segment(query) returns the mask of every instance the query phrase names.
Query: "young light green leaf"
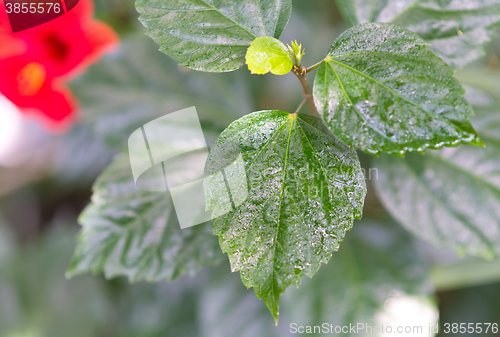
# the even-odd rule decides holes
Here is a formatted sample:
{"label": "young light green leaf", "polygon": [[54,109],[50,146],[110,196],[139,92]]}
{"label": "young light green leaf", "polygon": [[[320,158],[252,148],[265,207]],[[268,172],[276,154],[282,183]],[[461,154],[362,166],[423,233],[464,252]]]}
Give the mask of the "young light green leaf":
{"label": "young light green leaf", "polygon": [[484,45],[494,39],[497,34],[496,29],[500,22],[500,0],[448,1],[428,0],[337,0],[340,7],[348,22],[353,25],[369,22],[389,22],[407,28],[416,33],[431,44],[431,49],[449,65],[455,67],[462,67],[475,60],[485,55]]}
{"label": "young light green leaf", "polygon": [[147,29],[149,35],[160,46],[160,50],[178,61],[181,65],[197,70],[212,72],[225,72],[238,69],[243,65],[246,51],[256,37],[265,36],[279,37],[287,24],[291,14],[292,4],[291,0],[234,0],[226,1],[204,0],[137,0],[136,7],[141,16],[140,20]]}
{"label": "young light green leaf", "polygon": [[[221,247],[229,256],[233,272],[239,270],[245,287],[254,287],[255,294],[264,301],[277,320],[280,294],[291,284],[298,286],[303,276],[312,277],[323,263],[327,263],[333,252],[337,250],[347,230],[351,229],[354,218],[361,218],[364,197],[366,192],[364,179],[356,153],[333,137],[318,117],[290,114],[280,111],[264,111],[250,114],[233,123],[220,136],[211,151],[205,170],[206,174],[211,175],[230,165],[237,157],[242,156],[247,177],[248,198],[230,212],[214,220],[214,233],[218,235]],[[217,187],[206,184],[205,189],[208,205],[213,204]]]}
{"label": "young light green leaf", "polygon": [[474,120],[487,147],[479,149],[470,147],[448,148],[438,152],[430,151],[423,155],[409,155],[405,160],[389,156],[384,156],[376,160],[375,165],[379,172],[379,179],[374,181],[377,192],[387,210],[405,227],[417,235],[438,246],[449,248],[461,255],[465,253],[490,258],[500,255],[500,132],[500,105],[489,108],[476,108],[477,115]]}
{"label": "young light green leaf", "polygon": [[78,237],[79,244],[67,272],[68,277],[87,272],[99,273],[103,272],[108,279],[117,276],[127,276],[131,281],[148,280],[146,281],[171,280],[188,272],[193,272],[204,266],[215,264],[221,260],[222,255],[216,239],[212,234],[212,227],[209,223],[186,229],[180,228],[171,199],[167,192],[146,192],[138,190],[133,180],[128,152],[124,151],[116,157],[114,161],[99,178],[95,184],[92,202],[84,211],[80,217],[80,222],[83,228]]}
{"label": "young light green leaf", "polygon": [[428,45],[415,34],[403,28],[383,23],[368,23],[351,28],[339,37],[328,52],[328,56],[319,68],[314,85],[314,99],[319,112],[333,133],[346,144],[376,155],[384,152],[402,155],[408,152],[423,152],[426,148],[436,149],[446,146],[453,146],[462,142],[483,145],[469,121],[473,113],[471,106],[463,97],[465,91],[459,82],[453,78],[453,70],[428,49]]}
{"label": "young light green leaf", "polygon": [[286,46],[280,41],[271,37],[265,36],[256,38],[248,49],[246,55],[246,63],[252,74],[258,74],[262,75],[270,72],[276,75],[284,75],[290,72],[293,66],[293,62],[288,51]]}

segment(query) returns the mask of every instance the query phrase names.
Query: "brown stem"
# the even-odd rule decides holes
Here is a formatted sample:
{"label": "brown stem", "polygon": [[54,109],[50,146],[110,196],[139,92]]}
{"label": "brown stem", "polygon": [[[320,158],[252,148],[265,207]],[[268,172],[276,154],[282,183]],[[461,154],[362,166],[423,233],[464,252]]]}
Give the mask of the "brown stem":
{"label": "brown stem", "polygon": [[300,67],[296,66],[294,66],[292,71],[293,71],[299,80],[303,88],[304,93],[304,97],[308,102],[311,114],[315,116],[319,116],[313,100],[313,96],[310,90],[310,89],[306,76],[307,75],[306,68],[301,66]]}

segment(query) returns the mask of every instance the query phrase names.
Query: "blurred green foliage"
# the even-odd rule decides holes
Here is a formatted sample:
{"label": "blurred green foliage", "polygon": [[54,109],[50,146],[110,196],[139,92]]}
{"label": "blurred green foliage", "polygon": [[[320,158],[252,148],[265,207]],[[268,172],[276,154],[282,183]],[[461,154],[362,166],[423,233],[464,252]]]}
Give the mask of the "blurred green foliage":
{"label": "blurred green foliage", "polygon": [[[121,51],[106,57],[72,84],[82,106],[82,123],[66,134],[50,138],[49,145],[53,155],[43,157],[40,165],[29,164],[36,173],[17,187],[2,194],[0,206],[0,337],[100,337],[207,336],[211,337],[260,336],[290,336],[289,323],[294,322],[302,325],[323,323],[341,324],[373,321],[387,299],[397,293],[437,298],[441,323],[500,322],[500,283],[467,287],[444,291],[434,290],[427,271],[451,263],[462,263],[445,251],[431,248],[392,223],[370,185],[365,208],[365,220],[355,223],[354,229],[346,238],[344,249],[339,251],[314,279],[305,279],[301,288],[288,290],[283,297],[283,311],[280,325],[276,327],[264,304],[242,285],[239,276],[231,273],[227,263],[201,270],[194,276],[186,275],[173,282],[129,284],[124,277],[108,281],[101,276],[84,275],[68,280],[63,277],[75,247],[77,215],[89,201],[91,183],[125,144],[129,131],[156,117],[183,107],[199,104],[201,117],[216,114],[218,118],[204,121],[204,129],[219,132],[234,120],[249,112],[264,109],[294,110],[303,98],[300,87],[291,76],[250,76],[245,68],[231,74],[203,74],[180,68],[143,35],[132,1],[100,0],[96,2],[97,16],[113,25],[124,39]],[[281,38],[284,43],[296,38],[307,49],[303,64],[311,64],[325,55],[331,43],[348,25],[343,21],[334,1],[318,0],[294,1],[294,13]],[[488,94],[475,96],[476,103],[498,98],[500,41],[496,40],[487,50],[488,55],[457,75],[459,80]],[[26,173],[23,169],[1,169],[0,176],[2,182]],[[361,155],[361,160],[367,173],[373,160]],[[142,62],[146,56],[151,63]],[[315,39],[308,38],[314,31]]]}

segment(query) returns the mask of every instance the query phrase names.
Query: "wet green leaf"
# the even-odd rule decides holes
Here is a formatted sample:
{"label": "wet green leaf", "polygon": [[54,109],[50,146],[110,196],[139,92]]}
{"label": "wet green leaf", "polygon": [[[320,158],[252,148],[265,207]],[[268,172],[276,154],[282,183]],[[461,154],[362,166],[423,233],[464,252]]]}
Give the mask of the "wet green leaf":
{"label": "wet green leaf", "polygon": [[[233,272],[239,270],[245,287],[253,287],[258,298],[262,298],[277,320],[280,294],[291,284],[298,286],[303,276],[312,277],[337,249],[345,234],[352,226],[354,218],[360,218],[366,189],[363,176],[356,153],[334,138],[319,118],[306,115],[293,115],[280,111],[264,111],[250,114],[235,122],[221,134],[210,154],[205,171],[211,175],[230,165],[240,154],[243,158],[248,187],[248,198],[230,212],[214,220],[214,233],[218,235],[221,247],[229,256]],[[214,204],[213,193],[217,186],[206,185],[207,204]]]}
{"label": "wet green leaf", "polygon": [[[376,160],[375,165],[379,172],[379,179],[374,182],[377,191],[386,209],[405,227],[417,235],[438,246],[451,249],[461,255],[465,253],[490,258],[500,255],[500,132],[500,105],[489,107],[475,107],[477,115],[473,120],[486,144],[486,148],[475,148],[467,146],[456,148],[448,148],[438,152],[429,150],[425,155],[409,155],[405,160],[389,156],[384,156]],[[473,101],[480,101],[479,97]]]}
{"label": "wet green leaf", "polygon": [[148,30],[148,34],[160,46],[160,50],[177,60],[179,64],[197,70],[213,72],[224,72],[238,69],[244,64],[246,50],[255,38],[261,36],[268,36],[279,38],[290,17],[292,6],[291,0],[184,0],[180,1],[168,0],[137,0],[136,7],[141,16],[140,20]]}
{"label": "wet green leaf", "polygon": [[213,236],[211,222],[186,229],[180,228],[171,199],[167,192],[147,192],[137,189],[132,175],[128,151],[124,151],[116,157],[113,163],[107,168],[94,185],[94,192],[91,203],[81,215],[79,221],[83,228],[78,237],[79,243],[68,270],[68,277],[87,272],[99,273],[103,271],[107,278],[126,276],[132,281],[146,280],[155,281],[163,279],[172,280],[183,274],[195,271],[204,266],[215,264],[223,258],[217,243],[217,239]]}
{"label": "wet green leaf", "polygon": [[444,1],[434,0],[337,0],[342,11],[348,22],[353,25],[369,22],[389,22],[407,28],[416,33],[431,44],[431,49],[448,64],[454,67],[462,67],[475,60],[485,55],[484,45],[494,39],[497,35],[497,27],[500,22],[500,0],[484,0],[464,1],[448,0]]}
{"label": "wet green leaf", "polygon": [[429,50],[427,44],[415,34],[405,29],[390,24],[378,23],[367,23],[350,29],[338,38],[329,51],[327,57],[320,67],[314,83],[314,99],[319,112],[333,133],[346,144],[373,154],[384,152],[402,155],[407,152],[421,152],[428,148],[435,149],[467,142],[478,145],[482,144],[469,121],[473,113],[472,107],[463,97],[465,91],[461,85],[453,76],[453,70]]}
{"label": "wet green leaf", "polygon": [[[232,337],[237,336],[288,337],[293,336],[290,323],[295,323],[300,326],[320,326],[325,323],[341,326],[365,322],[373,326],[381,324],[377,319],[387,299],[393,300],[405,296],[431,296],[434,291],[428,280],[428,264],[422,253],[417,248],[417,244],[411,235],[395,223],[363,219],[355,222],[352,231],[347,235],[338,252],[334,253],[328,264],[322,267],[312,279],[304,278],[299,289],[292,288],[287,290],[281,298],[280,322],[277,328],[271,328],[272,320],[264,304],[256,299],[253,293],[245,288],[234,274],[229,275],[225,265],[210,270],[211,277],[207,281],[201,292],[199,309],[202,336]],[[306,336],[324,336],[329,334],[315,332]],[[428,324],[423,317],[413,317],[412,323],[417,323],[416,319],[421,318]],[[363,335],[360,330],[360,334],[349,334],[353,336]]]}
{"label": "wet green leaf", "polygon": [[290,72],[293,66],[293,62],[288,51],[286,46],[280,41],[274,38],[265,36],[267,37],[262,37],[256,38],[248,49],[246,55],[246,63],[252,74],[266,74],[270,72],[276,75],[284,75]]}

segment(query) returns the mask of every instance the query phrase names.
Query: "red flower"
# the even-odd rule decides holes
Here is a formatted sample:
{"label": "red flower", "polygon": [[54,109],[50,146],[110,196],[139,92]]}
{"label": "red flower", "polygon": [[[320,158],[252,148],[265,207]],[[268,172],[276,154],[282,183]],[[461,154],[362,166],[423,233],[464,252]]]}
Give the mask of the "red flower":
{"label": "red flower", "polygon": [[107,25],[93,19],[93,3],[89,0],[80,0],[77,6],[64,15],[49,22],[33,28],[17,33],[11,33],[8,18],[5,11],[3,0],[0,0],[0,93],[20,108],[26,113],[32,113],[39,117],[53,129],[60,129],[70,124],[75,119],[76,102],[69,89],[64,85],[64,81],[73,77],[115,45],[118,40],[116,33]]}

